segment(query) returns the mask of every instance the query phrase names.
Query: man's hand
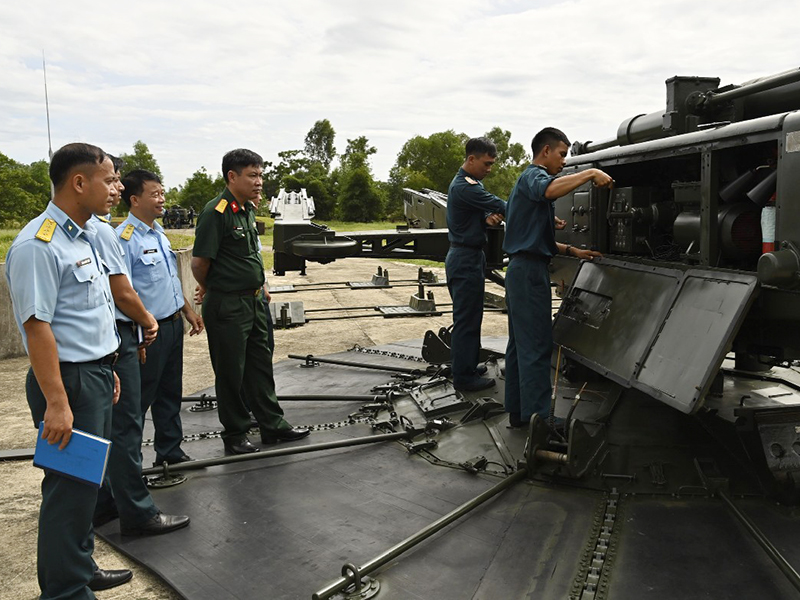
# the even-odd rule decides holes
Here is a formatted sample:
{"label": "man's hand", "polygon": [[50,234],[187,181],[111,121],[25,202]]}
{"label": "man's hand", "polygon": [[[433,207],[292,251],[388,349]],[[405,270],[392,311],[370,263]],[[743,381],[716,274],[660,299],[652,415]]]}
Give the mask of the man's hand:
{"label": "man's hand", "polygon": [[114,372],[113,375],[114,379],[114,383],[112,400],[113,404],[117,404],[119,400],[121,391],[121,387],[120,380],[116,372]]}
{"label": "man's hand", "polygon": [[60,443],[59,449],[63,450],[69,442],[72,432],[73,415],[68,403],[66,396],[62,402],[48,402],[44,417],[44,425],[41,438],[47,440],[49,444],[53,444]]}
{"label": "man's hand", "polygon": [[487,225],[492,226],[498,226],[503,222],[504,218],[502,214],[497,213],[493,213],[486,217],[486,221]]}
{"label": "man's hand", "polygon": [[144,346],[148,346],[154,342],[157,336],[159,328],[159,324],[152,314],[148,313],[150,319],[146,326],[143,326],[142,330],[143,332],[143,342]]}
{"label": "man's hand", "polygon": [[189,308],[184,311],[184,315],[191,326],[191,329],[189,333],[190,336],[196,335],[202,332],[204,328],[202,317],[190,308]]}
{"label": "man's hand", "polygon": [[595,257],[602,257],[603,255],[599,252],[591,250],[585,249],[581,249],[574,246],[572,248],[572,254],[576,257],[583,260],[590,260]]}
{"label": "man's hand", "polygon": [[557,230],[561,230],[565,229],[567,225],[567,221],[559,218],[560,217],[554,216],[555,222],[555,229]]}
{"label": "man's hand", "polygon": [[140,364],[145,364],[146,360],[146,351],[145,347],[141,346],[143,347],[139,347],[137,351],[138,357]]}
{"label": "man's hand", "polygon": [[263,286],[263,290],[264,298],[266,299],[267,303],[271,302],[271,296],[269,292],[269,287],[267,283],[266,282]]}
{"label": "man's hand", "polygon": [[608,187],[613,183],[613,179],[607,174],[601,170],[597,169],[592,169],[592,180],[595,186],[602,187]]}
{"label": "man's hand", "polygon": [[195,305],[202,305],[206,290],[205,286],[197,285],[195,289],[193,300],[194,300]]}

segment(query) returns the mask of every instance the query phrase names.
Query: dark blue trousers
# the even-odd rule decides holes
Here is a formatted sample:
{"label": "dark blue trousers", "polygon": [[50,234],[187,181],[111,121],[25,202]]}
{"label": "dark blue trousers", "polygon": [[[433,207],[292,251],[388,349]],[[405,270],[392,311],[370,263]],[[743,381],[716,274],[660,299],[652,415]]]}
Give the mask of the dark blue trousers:
{"label": "dark blue trousers", "polygon": [[530,255],[516,254],[511,257],[510,264],[506,271],[505,282],[509,337],[506,353],[505,410],[510,413],[519,413],[523,421],[537,414],[543,417],[548,416],[552,390],[551,383],[552,327],[551,292],[548,262],[544,259]]}
{"label": "dark blue trousers", "polygon": [[141,409],[143,422],[148,409],[150,409],[155,431],[155,444],[156,460],[174,463],[184,454],[180,446],[183,438],[183,433],[180,415],[182,396],[182,388],[184,325],[182,317],[168,322],[161,322],[157,338],[146,350],[146,362],[140,366],[141,382]]}
{"label": "dark blue trousers", "polygon": [[[94,545],[92,519],[97,499],[97,488],[46,470],[42,485],[42,500],[39,517],[37,557],[38,578],[42,600],[90,600],[96,597],[87,586],[93,575],[95,566],[92,556]],[[110,366],[82,363],[60,363],[61,376],[73,416],[73,428],[108,438],[110,433],[113,387],[113,374]],[[47,403],[31,368],[26,378],[26,395],[35,427],[43,420]]]}
{"label": "dark blue trousers", "polygon": [[112,410],[111,448],[105,483],[99,494],[97,513],[112,512],[115,504],[124,527],[135,527],[147,521],[157,513],[157,508],[142,478],[141,450],[143,433],[140,372],[138,356],[138,340],[132,325],[118,322],[118,329],[121,342],[118,361],[114,368],[120,380],[121,391],[119,400]]}
{"label": "dark blue trousers", "polygon": [[452,382],[457,386],[470,383],[478,377],[476,372],[481,344],[481,328],[483,313],[485,282],[485,257],[482,249],[462,248],[451,247],[448,252],[445,263],[448,289],[453,303],[453,328],[451,338]]}

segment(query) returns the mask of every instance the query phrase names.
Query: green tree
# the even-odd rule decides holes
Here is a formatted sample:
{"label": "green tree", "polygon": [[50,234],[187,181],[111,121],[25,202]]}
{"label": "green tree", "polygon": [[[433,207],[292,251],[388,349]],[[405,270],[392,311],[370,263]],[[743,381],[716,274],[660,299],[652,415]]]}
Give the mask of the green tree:
{"label": "green tree", "polygon": [[531,158],[521,143],[510,143],[511,134],[508,130],[504,130],[499,127],[494,127],[484,135],[494,142],[498,151],[497,160],[490,173],[484,180],[484,185],[487,190],[503,199],[507,199],[518,177],[530,162]]}
{"label": "green tree", "polygon": [[371,174],[371,168],[368,163],[369,157],[377,152],[377,149],[369,144],[368,140],[364,135],[357,138],[347,140],[347,147],[341,159],[341,165],[344,170],[365,167]]}
{"label": "green tree", "polygon": [[383,214],[383,201],[379,188],[375,183],[369,170],[366,165],[361,165],[344,172],[338,199],[338,215],[341,220],[361,222],[369,222],[379,220]]}
{"label": "green tree", "polygon": [[14,161],[0,152],[0,223],[6,226],[13,227],[21,226],[44,210],[50,198],[49,164],[45,161],[38,161],[28,165]]}
{"label": "green tree", "polygon": [[223,190],[225,184],[222,176],[218,174],[212,178],[208,173],[205,167],[201,167],[188,178],[180,190],[180,205],[186,208],[194,208],[197,213],[210,201]]}
{"label": "green tree", "polygon": [[399,153],[395,164],[390,171],[388,186],[388,203],[386,209],[389,216],[398,217],[402,215],[403,207],[403,188],[421,189],[427,188],[446,193],[450,183],[464,160],[464,146],[469,137],[464,134],[458,134],[451,130],[432,134],[428,137],[416,136],[407,141]]}
{"label": "green tree", "polygon": [[305,138],[305,154],[309,159],[322,165],[327,173],[330,167],[331,162],[336,155],[336,151],[334,147],[335,131],[328,119],[317,120],[314,125]]}
{"label": "green tree", "polygon": [[119,156],[124,161],[123,174],[124,174],[136,169],[142,169],[153,172],[163,180],[162,174],[156,160],[147,146],[143,141],[139,140],[133,145],[133,154],[124,153]]}

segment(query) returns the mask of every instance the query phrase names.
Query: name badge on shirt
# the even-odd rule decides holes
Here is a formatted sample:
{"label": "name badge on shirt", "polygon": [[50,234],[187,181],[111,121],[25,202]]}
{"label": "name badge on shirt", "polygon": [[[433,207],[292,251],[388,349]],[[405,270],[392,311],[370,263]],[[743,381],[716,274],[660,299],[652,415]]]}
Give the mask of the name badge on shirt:
{"label": "name badge on shirt", "polygon": [[150,249],[144,249],[143,254],[145,255],[155,253],[159,252],[158,251],[158,249],[154,248]]}
{"label": "name badge on shirt", "polygon": [[86,265],[91,264],[91,258],[87,257],[76,262],[76,266],[78,267],[82,267]]}

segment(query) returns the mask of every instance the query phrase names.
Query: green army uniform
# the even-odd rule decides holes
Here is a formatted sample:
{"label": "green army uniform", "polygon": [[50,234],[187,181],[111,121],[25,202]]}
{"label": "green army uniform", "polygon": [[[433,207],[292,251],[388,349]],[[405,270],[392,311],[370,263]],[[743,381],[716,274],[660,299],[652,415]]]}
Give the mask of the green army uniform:
{"label": "green army uniform", "polygon": [[198,216],[193,256],[211,259],[202,311],[208,339],[210,357],[214,371],[219,419],[224,428],[222,436],[225,443],[236,444],[245,440],[251,421],[245,398],[264,436],[272,431],[292,429],[285,420],[276,396],[268,331],[269,312],[263,297],[264,271],[255,219],[255,207],[249,202],[242,206],[227,188],[219,196],[207,204]]}

